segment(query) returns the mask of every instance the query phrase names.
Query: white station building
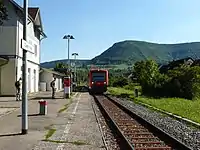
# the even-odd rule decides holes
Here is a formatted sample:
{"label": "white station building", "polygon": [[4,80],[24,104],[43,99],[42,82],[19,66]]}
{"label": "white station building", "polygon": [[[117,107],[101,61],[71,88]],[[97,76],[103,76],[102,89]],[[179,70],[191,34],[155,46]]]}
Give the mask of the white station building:
{"label": "white station building", "polygon": [[[22,59],[23,51],[21,47],[21,41],[23,38],[23,11],[22,7],[12,0],[3,0],[4,3],[8,11],[8,20],[4,22],[4,23],[0,28],[0,85],[0,96],[12,96],[16,95],[15,85],[15,81],[22,77]],[[40,53],[40,44],[42,39],[46,37],[43,31],[42,23],[39,8],[28,8],[28,12],[29,14],[28,18],[27,33],[27,41],[31,46],[31,52],[27,53],[27,89],[29,93],[38,92],[39,87]]]}

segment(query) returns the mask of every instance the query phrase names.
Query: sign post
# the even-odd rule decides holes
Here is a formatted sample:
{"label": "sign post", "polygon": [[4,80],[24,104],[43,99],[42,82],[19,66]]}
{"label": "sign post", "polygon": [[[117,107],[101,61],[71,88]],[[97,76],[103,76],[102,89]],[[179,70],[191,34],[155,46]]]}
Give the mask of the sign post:
{"label": "sign post", "polygon": [[[28,132],[28,107],[27,90],[27,52],[29,49],[23,44],[26,42],[22,42],[21,45],[21,46],[23,50],[23,62],[22,79],[22,128],[21,130],[22,134],[27,134]],[[24,0],[23,17],[23,40],[21,41],[26,41],[27,39],[27,28],[28,12],[28,0]]]}
{"label": "sign post", "polygon": [[64,98],[70,98],[70,91],[71,93],[70,88],[71,83],[70,76],[66,76],[68,77],[64,77]]}

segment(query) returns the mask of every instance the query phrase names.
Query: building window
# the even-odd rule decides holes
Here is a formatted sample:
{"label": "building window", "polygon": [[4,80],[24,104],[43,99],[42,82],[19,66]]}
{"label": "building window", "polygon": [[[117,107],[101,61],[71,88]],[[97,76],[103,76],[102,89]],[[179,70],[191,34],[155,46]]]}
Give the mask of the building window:
{"label": "building window", "polygon": [[38,45],[34,44],[34,48],[35,56],[37,56],[37,46]]}

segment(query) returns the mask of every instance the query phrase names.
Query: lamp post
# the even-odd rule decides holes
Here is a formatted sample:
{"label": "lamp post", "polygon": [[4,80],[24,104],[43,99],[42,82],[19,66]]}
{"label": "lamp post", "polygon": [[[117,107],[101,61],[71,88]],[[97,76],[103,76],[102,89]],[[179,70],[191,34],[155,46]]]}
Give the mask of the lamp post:
{"label": "lamp post", "polygon": [[76,56],[78,56],[78,53],[72,53],[72,56],[74,56],[75,63],[74,68],[74,76],[75,78],[74,77],[75,81],[76,83],[77,81],[76,77],[77,79],[76,71]]}
{"label": "lamp post", "polygon": [[66,35],[62,38],[65,39],[66,39],[68,43],[68,63],[69,67],[71,67],[70,60],[69,55],[70,57],[69,50],[69,46],[71,38],[72,39],[76,39],[71,35]]}
{"label": "lamp post", "polygon": [[[63,39],[67,40],[68,46],[68,70],[70,73],[71,69],[71,65],[69,55],[70,57],[69,52],[69,46],[71,38],[72,39],[76,39],[71,35],[64,35]],[[72,83],[71,85],[71,88],[70,88],[72,92]],[[70,79],[71,77],[71,72],[70,74]]]}

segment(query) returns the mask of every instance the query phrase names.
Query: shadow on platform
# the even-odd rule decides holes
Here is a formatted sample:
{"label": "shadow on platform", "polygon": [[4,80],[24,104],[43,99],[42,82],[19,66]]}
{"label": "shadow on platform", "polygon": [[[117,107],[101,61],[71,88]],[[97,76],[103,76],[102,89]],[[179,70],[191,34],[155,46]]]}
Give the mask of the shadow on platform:
{"label": "shadow on platform", "polygon": [[85,86],[78,86],[75,88],[75,92],[80,92],[85,93],[83,92],[88,92],[88,88]]}
{"label": "shadow on platform", "polygon": [[[27,116],[43,116],[40,114],[30,114]],[[16,117],[21,117],[23,115],[19,115]]]}
{"label": "shadow on platform", "polygon": [[0,104],[2,102],[6,103],[4,102],[18,102],[20,101],[12,100],[0,100]]}
{"label": "shadow on platform", "polygon": [[13,133],[9,134],[0,134],[0,137],[5,137],[14,136],[18,136],[23,134],[21,133]]}
{"label": "shadow on platform", "polygon": [[57,99],[63,99],[60,97],[56,97],[53,99],[51,98],[53,97],[35,97],[28,100],[38,100],[45,99],[43,100],[48,99],[52,99],[52,100]]}

